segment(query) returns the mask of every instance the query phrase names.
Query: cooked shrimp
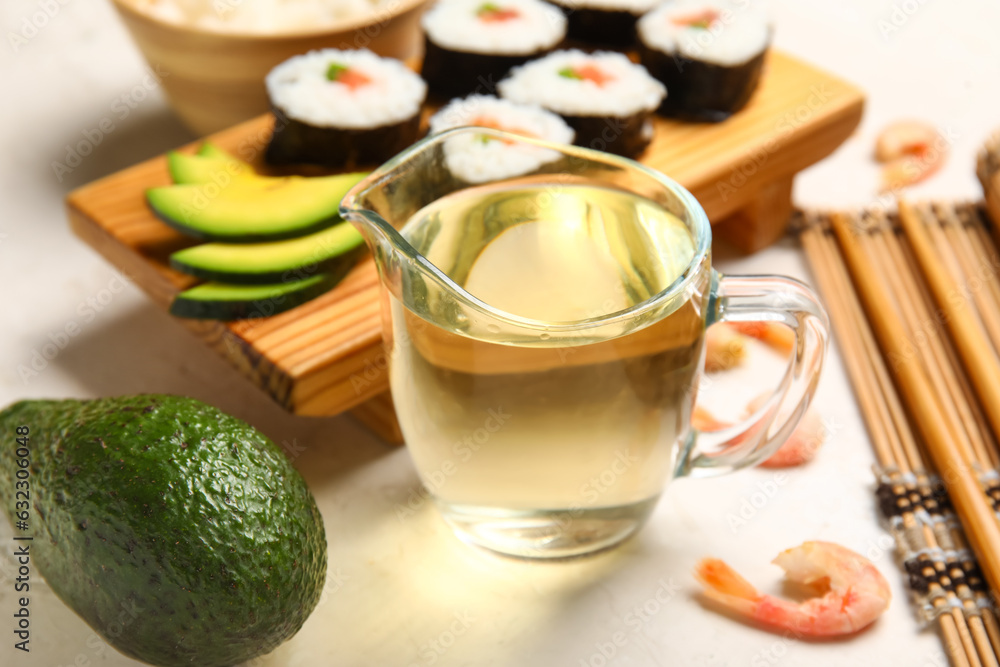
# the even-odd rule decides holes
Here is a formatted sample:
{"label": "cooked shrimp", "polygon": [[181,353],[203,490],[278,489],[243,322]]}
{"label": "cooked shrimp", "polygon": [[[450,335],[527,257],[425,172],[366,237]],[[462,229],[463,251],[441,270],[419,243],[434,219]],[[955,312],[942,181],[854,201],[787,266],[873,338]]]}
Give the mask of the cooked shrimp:
{"label": "cooked shrimp", "polygon": [[[799,424],[788,438],[771,457],[760,463],[761,467],[776,468],[791,467],[801,465],[812,460],[825,440],[826,432],[825,425],[814,407],[810,407]],[[692,415],[692,426],[699,431],[706,432],[718,431],[733,426],[733,424],[719,420],[706,409],[697,405]],[[770,395],[769,391],[757,397],[746,407],[745,416],[749,416],[765,403]],[[734,446],[743,442],[744,437],[736,437],[730,445]]]}
{"label": "cooked shrimp", "polygon": [[875,155],[876,159],[884,164],[882,172],[882,190],[893,190],[919,182],[937,171],[944,163],[947,153],[945,140],[934,126],[919,121],[907,120],[891,124],[882,131],[877,139]]}
{"label": "cooked shrimp", "polygon": [[[776,468],[791,467],[801,465],[813,460],[825,440],[826,432],[825,426],[814,406],[810,406],[800,422],[786,440],[773,455],[761,463],[761,467]],[[746,408],[747,417],[765,404],[770,396],[769,391],[756,397]]]}
{"label": "cooked shrimp", "polygon": [[727,323],[718,323],[709,327],[706,332],[706,347],[705,370],[710,371],[717,371],[730,369],[742,363],[746,355],[746,349],[745,338]]}
{"label": "cooked shrimp", "polygon": [[814,588],[818,595],[799,603],[760,593],[727,564],[719,559],[704,559],[696,566],[695,577],[706,586],[704,595],[732,611],[777,630],[786,630],[800,636],[823,638],[849,634],[859,631],[874,622],[888,607],[891,597],[889,586],[883,575],[866,558],[837,544],[819,541],[810,541],[781,553],[773,562],[784,570],[786,580]]}
{"label": "cooked shrimp", "polygon": [[742,334],[758,339],[774,349],[787,355],[793,350],[795,343],[795,332],[789,327],[778,322],[765,321],[761,322],[733,322],[732,327]]}

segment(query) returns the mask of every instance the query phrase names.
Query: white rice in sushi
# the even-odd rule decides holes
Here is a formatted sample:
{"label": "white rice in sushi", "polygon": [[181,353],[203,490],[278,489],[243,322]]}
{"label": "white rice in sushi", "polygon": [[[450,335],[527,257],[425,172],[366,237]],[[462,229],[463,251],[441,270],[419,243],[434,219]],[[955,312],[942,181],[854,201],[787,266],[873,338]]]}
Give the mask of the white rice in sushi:
{"label": "white rice in sushi", "polygon": [[[488,2],[481,0],[441,0],[422,16],[421,24],[428,38],[436,45],[454,51],[477,53],[513,55],[532,54],[551,49],[562,40],[566,32],[566,19],[561,11],[541,0],[495,0]],[[497,20],[486,20],[487,15],[502,17]]]}
{"label": "white rice in sushi", "polygon": [[[418,114],[428,89],[422,79],[398,60],[380,57],[367,50],[322,49],[292,58],[275,67],[264,80],[272,105],[291,118],[313,126],[362,129],[399,123]],[[330,80],[328,73],[332,65],[338,65],[358,73],[366,79],[363,85],[354,85]]]}
{"label": "white rice in sushi", "polygon": [[328,28],[348,20],[375,15],[377,10],[388,11],[393,5],[392,0],[132,0],[136,8],[159,20],[180,25],[187,25],[211,31],[245,34],[283,34]]}
{"label": "white rice in sushi", "polygon": [[721,66],[729,67],[741,64],[763,52],[770,42],[771,26],[766,4],[760,0],[753,3],[740,3],[724,0],[672,0],[661,5],[641,18],[636,26],[640,40],[647,46],[667,54],[678,54],[684,57]]}
{"label": "white rice in sushi", "polygon": [[[667,93],[666,88],[648,74],[642,66],[634,64],[624,54],[611,52],[597,52],[589,54],[579,50],[562,50],[512,70],[510,76],[499,84],[498,88],[502,97],[519,103],[536,104],[565,116],[590,116],[623,117],[656,109]],[[596,76],[588,77],[587,72],[597,72]]]}
{"label": "white rice in sushi", "polygon": [[[575,133],[559,116],[533,105],[523,105],[485,95],[473,95],[464,99],[454,100],[430,118],[430,130],[431,134],[462,126],[484,126],[557,143],[571,144]],[[527,143],[514,142],[510,143],[472,132],[447,139],[444,147],[446,164],[455,176],[469,183],[483,183],[533,172],[543,165],[559,158],[558,152]]]}

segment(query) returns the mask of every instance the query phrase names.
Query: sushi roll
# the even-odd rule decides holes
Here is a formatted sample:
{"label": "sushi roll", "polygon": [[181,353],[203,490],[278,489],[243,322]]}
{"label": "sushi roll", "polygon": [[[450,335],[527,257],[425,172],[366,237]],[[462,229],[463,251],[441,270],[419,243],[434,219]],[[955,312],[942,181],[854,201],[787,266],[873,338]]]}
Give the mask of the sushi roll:
{"label": "sushi roll", "polygon": [[498,87],[503,98],[522,104],[535,104],[559,114],[576,133],[575,144],[630,157],[636,156],[646,148],[653,136],[652,116],[666,95],[665,87],[649,75],[642,66],[634,64],[624,54],[608,52],[586,53],[575,49],[556,52],[515,69]]}
{"label": "sushi roll", "polygon": [[567,18],[567,38],[573,42],[578,42],[582,45],[592,45],[617,49],[626,49],[634,46],[636,25],[639,18],[664,0],[547,0],[563,11]]}
{"label": "sushi roll", "polygon": [[421,22],[425,33],[425,52],[421,74],[428,83],[432,95],[445,100],[474,93],[493,94],[499,81],[514,67],[549,52],[563,41],[566,31],[566,19],[558,9],[540,0],[441,0],[422,16]]}
{"label": "sushi roll", "polygon": [[417,140],[420,134],[421,106],[426,96],[426,85],[420,77],[397,60],[380,57],[366,50],[346,50],[324,49],[291,58],[275,67],[266,77],[266,86],[276,118],[274,131],[265,156],[270,164],[316,164],[334,168],[380,164]]}
{"label": "sushi roll", "polygon": [[[491,96],[474,95],[464,99],[454,100],[430,118],[430,130],[432,134],[463,126],[477,126],[503,130],[528,137],[541,139],[555,143],[572,144],[575,132],[557,115],[536,106],[518,104]],[[561,156],[558,152],[530,144],[506,141],[468,132],[445,141],[444,150],[446,164],[455,177],[468,183],[476,184],[523,175],[536,171],[545,164],[554,162]]]}
{"label": "sushi roll", "polygon": [[662,114],[692,120],[721,121],[738,111],[747,103],[758,84],[772,32],[771,24],[767,12],[759,5],[738,4],[725,0],[679,0],[662,5],[644,16],[637,25],[640,60],[653,76],[666,85],[670,92],[661,109]]}

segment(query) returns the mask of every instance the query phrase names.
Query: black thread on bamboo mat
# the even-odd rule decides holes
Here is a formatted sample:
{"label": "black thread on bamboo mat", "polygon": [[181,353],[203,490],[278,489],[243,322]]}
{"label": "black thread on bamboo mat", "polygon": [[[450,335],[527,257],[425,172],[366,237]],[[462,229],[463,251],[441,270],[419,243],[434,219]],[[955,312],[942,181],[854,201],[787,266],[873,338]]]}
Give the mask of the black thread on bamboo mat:
{"label": "black thread on bamboo mat", "polygon": [[[950,514],[951,504],[943,485],[939,483],[914,485],[910,484],[904,485],[898,482],[882,481],[876,488],[876,498],[880,511],[884,517],[888,519],[921,509],[934,516]],[[1000,503],[1000,484],[997,488],[998,494],[996,503]]]}
{"label": "black thread on bamboo mat", "polygon": [[897,492],[898,484],[894,484],[887,482],[881,482],[876,489],[876,496],[880,510],[884,517],[888,519],[904,514],[912,510],[911,504],[908,495],[904,489],[902,492]]}
{"label": "black thread on bamboo mat", "polygon": [[949,496],[942,483],[937,483],[924,489],[922,493],[922,504],[928,512],[935,515],[939,515],[951,512],[952,508]]}

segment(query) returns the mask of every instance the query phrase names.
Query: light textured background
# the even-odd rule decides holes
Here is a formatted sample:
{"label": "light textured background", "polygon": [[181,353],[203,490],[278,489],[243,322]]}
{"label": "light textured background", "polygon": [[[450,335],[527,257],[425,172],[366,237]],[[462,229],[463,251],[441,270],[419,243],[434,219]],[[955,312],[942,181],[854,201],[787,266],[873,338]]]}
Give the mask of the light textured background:
{"label": "light textured background", "polygon": [[[712,481],[680,481],[670,488],[641,537],[604,556],[567,564],[528,564],[494,558],[461,545],[427,506],[401,521],[394,509],[419,487],[406,453],[377,443],[348,418],[301,420],[286,415],[131,286],[120,289],[110,266],[68,233],[61,198],[72,188],[191,139],[154,91],[130,109],[121,97],[135,101],[146,68],[106,1],[62,0],[57,14],[15,53],[9,39],[45,1],[6,0],[0,7],[0,91],[0,283],[8,285],[0,317],[0,405],[27,396],[92,396],[139,392],[176,392],[201,398],[254,423],[293,452],[319,498],[329,534],[331,575],[324,601],[299,635],[260,665],[752,665],[944,665],[937,636],[918,630],[884,532],[876,525],[868,440],[835,350],[819,390],[819,404],[833,435],[814,463],[783,478],[762,469]],[[875,202],[876,168],[869,158],[876,133],[885,122],[909,115],[929,120],[956,135],[950,160],[941,174],[913,191],[915,196],[978,198],[972,165],[976,148],[997,123],[1000,5],[969,0],[787,0],[776,4],[777,45],[863,86],[869,94],[868,110],[859,131],[835,155],[798,178],[795,197],[800,204],[844,206]],[[806,643],[771,635],[709,611],[698,604],[690,569],[697,558],[708,553],[726,557],[766,590],[779,592],[778,571],[767,562],[782,549],[812,538],[833,540],[870,555],[890,580],[895,596],[891,609],[871,630],[844,642]],[[107,647],[36,579],[32,582],[32,653],[14,653],[8,622],[0,621],[0,665],[132,665]],[[783,272],[810,280],[797,247],[790,241],[750,258],[736,259],[721,251],[719,267],[728,272]],[[778,365],[760,349],[752,367],[715,386],[710,401],[749,397]],[[82,163],[59,181],[51,165],[105,118],[115,127]],[[17,369],[70,322],[81,330],[38,376],[22,380]],[[0,558],[0,620],[13,610],[10,555]],[[758,506],[743,526],[731,519],[754,501]],[[614,634],[621,630],[626,641],[606,660]],[[10,545],[10,528],[2,522],[0,545]],[[895,9],[898,29],[887,32]]]}

